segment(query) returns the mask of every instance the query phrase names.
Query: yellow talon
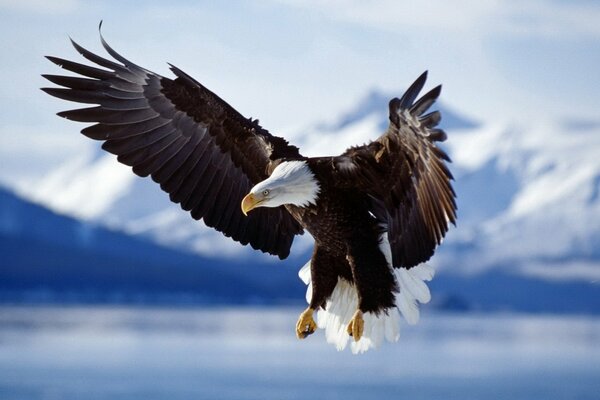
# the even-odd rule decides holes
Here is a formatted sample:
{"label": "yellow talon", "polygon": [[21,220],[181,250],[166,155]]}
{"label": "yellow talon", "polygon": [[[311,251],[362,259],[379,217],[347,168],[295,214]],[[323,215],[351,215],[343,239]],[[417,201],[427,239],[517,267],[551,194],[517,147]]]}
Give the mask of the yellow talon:
{"label": "yellow talon", "polygon": [[313,318],[313,314],[314,310],[309,307],[301,314],[298,320],[296,327],[296,332],[298,339],[303,339],[315,332],[317,326]]}
{"label": "yellow talon", "polygon": [[357,310],[352,318],[349,323],[347,329],[348,334],[353,337],[354,341],[358,342],[362,336],[364,328],[363,313],[359,310]]}

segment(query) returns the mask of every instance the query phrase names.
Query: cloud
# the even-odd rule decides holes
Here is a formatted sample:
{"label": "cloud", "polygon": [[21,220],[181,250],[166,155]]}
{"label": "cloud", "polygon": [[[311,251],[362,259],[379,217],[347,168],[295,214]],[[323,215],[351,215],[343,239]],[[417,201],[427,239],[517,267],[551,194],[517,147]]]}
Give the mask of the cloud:
{"label": "cloud", "polygon": [[556,1],[551,3],[541,0],[515,1],[484,0],[480,1],[464,0],[451,1],[439,0],[431,0],[416,2],[389,0],[380,1],[376,3],[356,0],[337,0],[324,2],[316,0],[273,0],[290,6],[320,12],[331,18],[394,32],[419,30],[451,33],[463,35],[485,32],[518,35],[569,36],[582,34],[600,37],[600,7],[592,3],[564,2]]}
{"label": "cloud", "polygon": [[88,48],[106,57],[98,42],[97,24],[100,17],[105,19],[104,35],[117,50],[141,65],[170,77],[165,61],[173,62],[224,98],[244,115],[260,118],[262,124],[273,132],[284,136],[316,121],[329,119],[355,104],[356,100],[373,87],[399,92],[426,68],[430,71],[430,85],[444,83],[443,100],[462,113],[484,121],[527,120],[533,115],[581,117],[598,113],[597,52],[600,7],[586,0],[476,1],[361,1],[271,0],[267,2],[235,2],[235,6],[212,3],[182,1],[137,3],[27,0],[0,0],[0,32],[14,40],[3,41],[0,50],[9,55],[0,66],[1,75],[8,77],[0,89],[0,155],[3,159],[0,182],[23,173],[21,154],[31,154],[27,164],[32,173],[36,165],[42,172],[62,157],[75,153],[78,127],[52,115],[70,106],[46,95],[37,88],[50,85],[39,74],[62,72],[41,56],[48,53],[82,62],[68,44],[67,33]]}
{"label": "cloud", "polygon": [[554,2],[550,6],[547,1],[537,0],[533,1],[515,1],[499,2],[496,11],[500,17],[502,33],[511,34],[535,35],[549,37],[565,37],[570,38],[580,35],[595,37],[600,37],[600,26],[598,22],[600,18],[600,7],[595,3],[580,3],[576,1]]}
{"label": "cloud", "polygon": [[42,14],[67,14],[72,12],[79,8],[80,2],[79,0],[54,0],[50,1],[42,0],[0,0],[0,9],[25,12],[34,12]]}
{"label": "cloud", "polygon": [[53,0],[49,1],[45,0],[0,0],[0,9],[24,12],[34,12],[44,14],[67,14],[76,10],[80,4],[79,0]]}

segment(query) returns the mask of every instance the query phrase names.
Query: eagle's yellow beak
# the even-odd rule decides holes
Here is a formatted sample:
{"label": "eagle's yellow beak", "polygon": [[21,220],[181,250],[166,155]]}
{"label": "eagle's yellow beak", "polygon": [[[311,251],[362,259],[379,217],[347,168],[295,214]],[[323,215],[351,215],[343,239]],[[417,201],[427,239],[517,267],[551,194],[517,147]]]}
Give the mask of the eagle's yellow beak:
{"label": "eagle's yellow beak", "polygon": [[247,213],[256,207],[262,200],[257,199],[252,193],[250,193],[244,197],[241,204],[241,208],[244,215],[247,216]]}

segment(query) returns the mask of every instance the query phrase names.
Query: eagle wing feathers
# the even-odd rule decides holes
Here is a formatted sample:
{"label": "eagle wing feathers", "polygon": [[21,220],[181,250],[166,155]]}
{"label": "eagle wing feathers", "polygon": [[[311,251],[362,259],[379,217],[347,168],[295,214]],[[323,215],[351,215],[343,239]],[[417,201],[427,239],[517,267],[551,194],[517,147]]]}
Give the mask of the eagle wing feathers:
{"label": "eagle wing feathers", "polygon": [[249,244],[254,248],[285,258],[289,253],[294,236],[302,233],[302,228],[284,207],[258,209],[247,217],[243,217],[239,204],[252,186],[268,177],[268,168],[271,161],[280,158],[302,158],[297,148],[288,144],[284,139],[274,136],[260,126],[257,121],[245,118],[219,97],[179,69],[170,66],[177,79],[171,80],[136,65],[115,52],[101,36],[102,43],[107,52],[118,62],[108,60],[89,51],[72,41],[73,46],[85,58],[100,67],[90,66],[54,57],[47,57],[50,61],[81,76],[43,75],[51,82],[62,87],[41,89],[49,94],[62,99],[96,106],[62,112],[58,115],[71,120],[96,124],[82,130],[83,134],[93,139],[104,141],[102,148],[116,155],[120,162],[130,166],[137,175],[152,177],[171,198],[196,219],[203,219],[205,224],[244,244]]}
{"label": "eagle wing feathers", "polygon": [[440,94],[441,86],[436,87],[417,100],[418,95],[424,85],[427,75],[426,71],[414,82],[400,99],[390,100],[390,124],[386,132],[376,140],[364,146],[353,147],[335,159],[340,177],[338,184],[354,187],[367,193],[370,199],[372,213],[386,226],[394,267],[410,268],[429,259],[447,231],[449,223],[455,223],[456,217],[455,194],[451,185],[452,175],[443,161],[450,161],[445,152],[434,143],[445,140],[446,136],[443,130],[436,128],[442,115],[437,111],[424,115]]}

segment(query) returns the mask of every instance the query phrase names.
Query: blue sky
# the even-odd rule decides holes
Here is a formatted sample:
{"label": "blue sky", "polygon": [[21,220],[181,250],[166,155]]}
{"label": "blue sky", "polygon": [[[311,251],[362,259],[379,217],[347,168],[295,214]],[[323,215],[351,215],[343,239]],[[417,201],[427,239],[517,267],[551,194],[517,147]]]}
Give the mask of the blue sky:
{"label": "blue sky", "polygon": [[353,105],[372,88],[398,94],[424,70],[430,70],[430,85],[444,83],[443,101],[459,112],[485,122],[528,121],[534,125],[536,119],[600,119],[600,4],[596,1],[419,1],[344,1],[284,0],[209,2],[193,1],[97,2],[73,0],[0,0],[0,23],[3,83],[0,87],[0,183],[27,182],[86,146],[86,140],[75,133],[78,127],[53,115],[66,106],[37,89],[48,85],[39,74],[60,72],[41,56],[47,54],[78,60],[78,54],[69,46],[68,35],[91,50],[101,51],[97,31],[98,21],[104,20],[103,34],[115,49],[144,67],[168,76],[167,62],[171,62],[197,78],[247,116],[259,118],[264,126],[279,135],[330,117]]}

